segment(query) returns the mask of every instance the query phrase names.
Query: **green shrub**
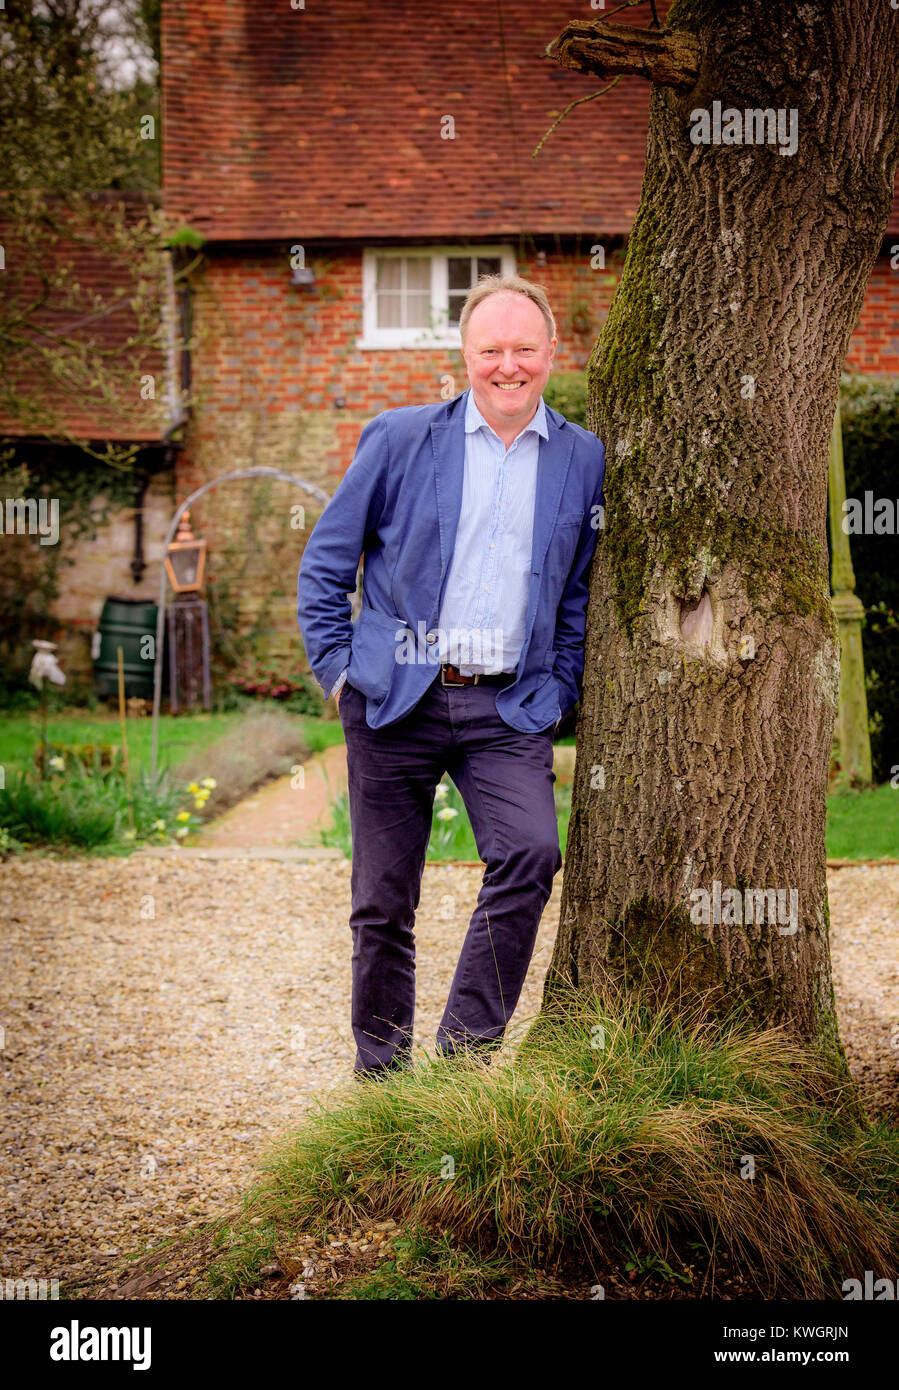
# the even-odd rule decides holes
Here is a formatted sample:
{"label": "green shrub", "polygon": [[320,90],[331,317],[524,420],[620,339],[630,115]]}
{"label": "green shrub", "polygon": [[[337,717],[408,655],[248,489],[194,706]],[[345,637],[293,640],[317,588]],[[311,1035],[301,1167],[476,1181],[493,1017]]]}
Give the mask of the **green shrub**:
{"label": "green shrub", "polygon": [[276,700],[294,713],[314,717],[321,714],[323,702],[322,693],[310,673],[298,666],[288,671],[270,662],[266,664],[251,656],[246,660],[242,669],[228,678],[228,686],[238,695],[260,700]]}
{"label": "green shrub", "polygon": [[199,823],[193,815],[179,824],[177,818],[187,796],[164,771],[153,778],[143,769],[139,769],[132,782],[133,827],[129,810],[129,797],[124,772],[118,767],[105,771],[73,760],[60,771],[43,780],[20,770],[8,786],[0,794],[0,828],[23,845],[65,846],[85,850],[151,840],[162,841]]}
{"label": "green shrub", "polygon": [[[850,544],[857,591],[867,614],[862,636],[870,726],[874,781],[883,783],[890,778],[892,766],[899,765],[899,566],[896,562],[897,535],[851,535]],[[847,497],[862,499],[867,490],[876,498],[899,499],[899,384],[894,379],[844,377],[841,386],[841,412]]]}
{"label": "green shrub", "polygon": [[562,414],[569,420],[585,428],[589,428],[587,421],[587,405],[588,397],[586,376],[584,372],[573,371],[569,372],[554,372],[550,377],[543,394],[546,405]]}

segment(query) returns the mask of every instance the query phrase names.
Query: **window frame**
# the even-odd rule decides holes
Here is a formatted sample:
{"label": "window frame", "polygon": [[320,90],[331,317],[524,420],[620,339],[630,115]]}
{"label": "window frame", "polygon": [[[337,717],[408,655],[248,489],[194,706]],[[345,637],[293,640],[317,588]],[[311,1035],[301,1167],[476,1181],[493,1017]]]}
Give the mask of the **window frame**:
{"label": "window frame", "polygon": [[420,245],[369,247],[363,248],[362,269],[363,318],[363,333],[355,342],[359,350],[387,349],[400,350],[460,349],[461,345],[459,330],[445,321],[439,330],[431,328],[378,328],[377,321],[376,281],[378,258],[405,257],[429,258],[431,267],[431,311],[448,315],[449,309],[448,258],[453,257],[499,257],[503,276],[517,273],[514,249],[506,243],[493,244],[424,246]]}

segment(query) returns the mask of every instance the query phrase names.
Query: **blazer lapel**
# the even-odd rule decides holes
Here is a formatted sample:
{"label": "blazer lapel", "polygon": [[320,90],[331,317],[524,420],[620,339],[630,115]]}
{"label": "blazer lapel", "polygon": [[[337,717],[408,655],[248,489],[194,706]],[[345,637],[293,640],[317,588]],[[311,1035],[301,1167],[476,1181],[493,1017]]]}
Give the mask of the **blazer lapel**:
{"label": "blazer lapel", "polygon": [[537,472],[532,549],[532,571],[526,622],[526,641],[528,640],[535,615],[540,584],[539,580],[553,532],[570,464],[574,440],[573,430],[565,437],[547,410],[548,438],[540,441]]}
{"label": "blazer lapel", "polygon": [[552,535],[566,480],[573,446],[573,432],[566,438],[547,412],[548,438],[540,441],[537,472],[532,553],[532,569],[536,574],[541,572]]}
{"label": "blazer lapel", "polygon": [[439,602],[453,551],[461,507],[464,473],[465,441],[465,407],[467,392],[457,399],[455,411],[442,421],[431,423],[431,434],[434,459],[437,511],[441,561]]}

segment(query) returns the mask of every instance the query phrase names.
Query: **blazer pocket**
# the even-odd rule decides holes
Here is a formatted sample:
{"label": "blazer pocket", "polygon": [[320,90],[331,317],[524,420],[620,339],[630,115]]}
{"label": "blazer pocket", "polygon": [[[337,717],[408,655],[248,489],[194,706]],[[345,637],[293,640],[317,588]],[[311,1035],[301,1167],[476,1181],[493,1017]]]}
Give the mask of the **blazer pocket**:
{"label": "blazer pocket", "polygon": [[354,626],[347,680],[367,697],[379,702],[386,697],[397,662],[397,654],[400,649],[397,634],[405,631],[405,624],[401,618],[364,606]]}
{"label": "blazer pocket", "polygon": [[555,568],[566,576],[572,563],[584,517],[584,511],[574,513],[567,513],[558,515],[549,547],[549,558]]}

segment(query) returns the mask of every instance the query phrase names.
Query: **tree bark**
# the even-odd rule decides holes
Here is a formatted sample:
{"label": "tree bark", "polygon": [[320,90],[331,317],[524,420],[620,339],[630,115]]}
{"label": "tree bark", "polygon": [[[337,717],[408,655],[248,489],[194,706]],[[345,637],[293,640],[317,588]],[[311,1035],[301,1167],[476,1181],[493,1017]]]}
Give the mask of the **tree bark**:
{"label": "tree bark", "polygon": [[700,46],[695,36],[687,31],[654,31],[639,29],[631,25],[572,20],[550,47],[552,56],[564,67],[581,72],[590,72],[604,76],[634,74],[646,77],[657,84],[686,88],[692,87],[698,75],[700,56]]}
{"label": "tree bark", "polygon": [[[667,24],[692,36],[702,56],[690,89],[653,85],[644,183],[622,278],[589,367],[591,423],[607,450],[606,517],[592,572],[577,759],[558,939],[544,994],[547,1008],[571,988],[708,991],[764,1024],[785,1023],[793,1035],[822,1044],[842,1064],[831,979],[824,833],[827,779],[839,683],[839,644],[828,584],[826,535],[828,448],[842,364],[889,214],[899,148],[899,14],[884,0],[837,0],[827,7],[753,0],[675,0]],[[691,112],[724,108],[797,111],[799,148],[791,156],[772,144],[691,143]],[[753,897],[754,921],[746,922],[746,892],[782,891],[783,912]],[[715,919],[715,886],[741,894],[739,918],[733,896]],[[702,891],[709,894],[709,921],[704,923]]]}

